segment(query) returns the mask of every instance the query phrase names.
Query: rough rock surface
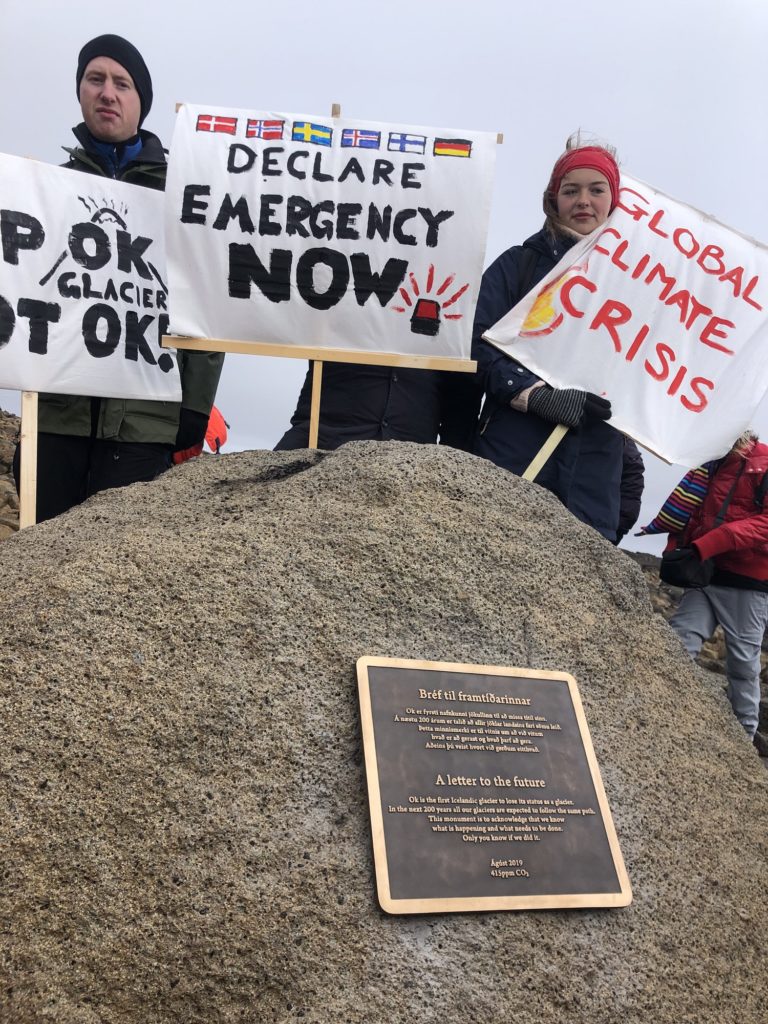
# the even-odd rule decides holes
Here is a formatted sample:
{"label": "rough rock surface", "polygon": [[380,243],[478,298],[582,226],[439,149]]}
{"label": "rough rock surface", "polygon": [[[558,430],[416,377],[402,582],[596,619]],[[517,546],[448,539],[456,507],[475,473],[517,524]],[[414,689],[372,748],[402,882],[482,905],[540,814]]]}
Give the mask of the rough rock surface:
{"label": "rough rock surface", "polygon": [[18,436],[20,421],[17,416],[0,409],[0,540],[10,537],[18,530],[19,514],[19,504],[12,472],[12,460]]}
{"label": "rough rock surface", "polygon": [[[711,675],[692,665],[665,622],[652,612],[643,575],[633,562],[569,516],[549,494],[475,458],[439,447],[357,443],[333,453],[249,453],[197,459],[148,484],[103,494],[55,521],[21,532],[0,546],[3,606],[0,630],[0,796],[0,1020],[17,1024],[139,1024],[294,1021],[363,1024],[459,1021],[512,1024],[763,1024],[765,1004],[768,776]],[[504,664],[570,671],[576,676],[635,897],[626,909],[387,917],[376,903],[356,697],[355,660],[362,654]]]}

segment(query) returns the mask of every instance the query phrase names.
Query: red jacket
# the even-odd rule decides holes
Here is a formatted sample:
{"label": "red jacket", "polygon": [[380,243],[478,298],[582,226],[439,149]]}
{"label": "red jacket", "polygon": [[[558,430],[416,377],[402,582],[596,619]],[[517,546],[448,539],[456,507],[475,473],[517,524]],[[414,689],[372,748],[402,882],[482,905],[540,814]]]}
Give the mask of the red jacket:
{"label": "red jacket", "polygon": [[[714,557],[716,569],[760,580],[768,580],[768,498],[761,506],[756,500],[756,492],[768,468],[768,445],[755,442],[742,453],[731,452],[724,460],[710,481],[704,501],[694,512],[684,531],[682,541],[683,546],[694,546],[702,559]],[[743,462],[744,467],[736,486],[722,524],[717,526],[715,521]]]}

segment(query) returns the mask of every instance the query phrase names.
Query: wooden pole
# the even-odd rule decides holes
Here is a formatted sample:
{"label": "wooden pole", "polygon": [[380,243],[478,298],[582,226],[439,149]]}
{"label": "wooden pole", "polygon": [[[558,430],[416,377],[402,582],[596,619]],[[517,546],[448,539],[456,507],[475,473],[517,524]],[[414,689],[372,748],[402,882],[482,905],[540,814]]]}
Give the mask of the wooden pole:
{"label": "wooden pole", "polygon": [[522,475],[523,479],[533,481],[536,477],[569,429],[568,427],[562,424],[557,424],[554,428],[547,440]]}
{"label": "wooden pole", "polygon": [[316,359],[313,363],[313,371],[311,401],[309,433],[308,447],[315,450],[318,446],[319,430],[321,389],[322,385],[323,362]]}
{"label": "wooden pole", "polygon": [[20,504],[19,525],[21,529],[34,525],[36,521],[37,444],[38,440],[38,393],[25,391],[22,394],[21,410],[20,453]]}

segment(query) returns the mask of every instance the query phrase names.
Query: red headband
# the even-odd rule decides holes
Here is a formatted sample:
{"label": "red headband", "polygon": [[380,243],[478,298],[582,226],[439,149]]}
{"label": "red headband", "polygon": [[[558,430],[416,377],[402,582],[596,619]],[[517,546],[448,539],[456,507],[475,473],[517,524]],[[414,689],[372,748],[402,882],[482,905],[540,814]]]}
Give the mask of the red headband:
{"label": "red headband", "polygon": [[570,171],[581,168],[591,168],[604,175],[609,184],[611,193],[611,211],[618,202],[620,182],[620,174],[617,163],[611,155],[604,148],[593,146],[585,146],[567,152],[557,161],[553,169],[547,191],[550,201],[556,205],[556,197],[563,179]]}

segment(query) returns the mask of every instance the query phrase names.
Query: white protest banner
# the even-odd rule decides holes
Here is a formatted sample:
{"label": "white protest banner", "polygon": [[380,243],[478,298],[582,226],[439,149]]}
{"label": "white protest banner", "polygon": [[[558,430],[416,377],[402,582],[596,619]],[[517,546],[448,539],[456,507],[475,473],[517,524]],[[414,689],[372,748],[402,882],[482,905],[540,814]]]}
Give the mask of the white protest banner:
{"label": "white protest banner", "polygon": [[236,110],[184,105],[179,111],[172,143],[166,194],[166,232],[172,332],[177,335],[463,359],[470,358],[472,318],[482,271],[497,140],[495,134],[435,129],[310,115]]}
{"label": "white protest banner", "polygon": [[768,386],[768,248],[730,229],[698,211],[622,173],[620,201],[605,225],[574,247],[534,290],[484,336],[555,387],[577,387],[606,396],[612,402],[612,424],[668,461],[690,467],[724,454],[749,423]]}
{"label": "white protest banner", "polygon": [[0,262],[0,388],[105,397],[180,401],[181,391],[176,357],[159,346],[168,323],[162,230],[162,194],[139,186],[0,154],[0,233],[3,253]]}

